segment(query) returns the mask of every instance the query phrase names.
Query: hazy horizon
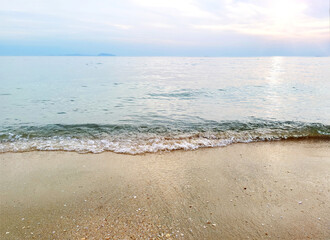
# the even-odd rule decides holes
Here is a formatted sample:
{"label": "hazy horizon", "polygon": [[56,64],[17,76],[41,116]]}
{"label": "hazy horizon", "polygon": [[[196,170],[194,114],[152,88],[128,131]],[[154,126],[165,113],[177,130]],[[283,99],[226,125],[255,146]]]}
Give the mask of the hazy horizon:
{"label": "hazy horizon", "polygon": [[321,57],[322,58],[326,58],[330,57],[330,55],[318,56],[320,55],[285,55],[258,55],[252,56],[254,55],[248,56],[207,56],[199,55],[201,56],[196,55],[196,56],[174,55],[128,55],[120,56],[122,55],[104,56],[98,56],[98,54],[91,55],[83,54],[79,55],[73,54],[64,54],[52,55],[48,55],[44,54],[46,55],[0,55],[0,57],[129,57],[127,58],[132,57],[132,58],[136,57],[138,58],[149,57],[153,58],[162,57],[167,58],[165,57],[182,58],[272,58],[283,57],[287,57],[292,58],[290,57],[311,58],[315,57],[317,58]]}

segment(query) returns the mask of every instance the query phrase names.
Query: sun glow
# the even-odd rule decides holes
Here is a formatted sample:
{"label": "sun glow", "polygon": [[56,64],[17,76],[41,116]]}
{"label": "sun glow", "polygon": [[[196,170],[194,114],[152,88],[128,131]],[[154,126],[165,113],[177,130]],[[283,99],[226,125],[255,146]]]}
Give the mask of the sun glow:
{"label": "sun glow", "polygon": [[276,25],[283,26],[285,26],[293,24],[295,20],[303,14],[303,12],[307,7],[304,3],[295,1],[293,0],[276,0],[278,1],[273,1],[269,8],[268,7],[269,12],[268,13],[271,18],[272,18]]}

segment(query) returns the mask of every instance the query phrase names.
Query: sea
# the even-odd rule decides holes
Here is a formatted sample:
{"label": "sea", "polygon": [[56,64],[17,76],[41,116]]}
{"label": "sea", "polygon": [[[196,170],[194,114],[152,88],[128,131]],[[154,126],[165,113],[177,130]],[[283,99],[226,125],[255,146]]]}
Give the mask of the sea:
{"label": "sea", "polygon": [[192,150],[208,147],[223,147],[237,143],[247,143],[261,141],[276,141],[310,139],[330,140],[330,57],[244,57],[240,58],[180,57],[55,57],[0,57],[0,153],[13,152],[46,151],[72,151],[80,153],[99,153],[107,151],[129,154],[138,154],[178,150]]}

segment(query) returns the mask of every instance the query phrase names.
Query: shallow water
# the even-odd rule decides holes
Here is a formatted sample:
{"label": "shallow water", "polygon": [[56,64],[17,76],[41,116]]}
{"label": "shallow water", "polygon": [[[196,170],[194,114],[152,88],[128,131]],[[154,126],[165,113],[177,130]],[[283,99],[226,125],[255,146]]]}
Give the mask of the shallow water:
{"label": "shallow water", "polygon": [[250,58],[191,58],[169,57],[6,57],[0,57],[0,152],[43,150],[63,150],[83,152],[93,152],[112,151],[126,153],[156,152],[160,150],[193,149],[201,147],[224,146],[232,143],[291,138],[312,137],[329,139],[330,131],[330,80],[330,58],[304,58],[282,57]]}

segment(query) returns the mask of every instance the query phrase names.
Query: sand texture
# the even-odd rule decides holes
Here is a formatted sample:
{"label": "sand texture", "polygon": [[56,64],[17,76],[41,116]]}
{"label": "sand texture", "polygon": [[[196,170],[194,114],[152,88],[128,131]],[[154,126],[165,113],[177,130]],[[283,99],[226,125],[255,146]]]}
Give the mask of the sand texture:
{"label": "sand texture", "polygon": [[91,154],[81,154],[65,152],[0,153],[0,239],[330,239],[330,141],[283,141],[232,145],[224,148],[202,149],[195,151],[181,151],[133,156],[113,153]]}

